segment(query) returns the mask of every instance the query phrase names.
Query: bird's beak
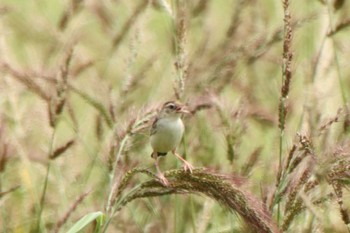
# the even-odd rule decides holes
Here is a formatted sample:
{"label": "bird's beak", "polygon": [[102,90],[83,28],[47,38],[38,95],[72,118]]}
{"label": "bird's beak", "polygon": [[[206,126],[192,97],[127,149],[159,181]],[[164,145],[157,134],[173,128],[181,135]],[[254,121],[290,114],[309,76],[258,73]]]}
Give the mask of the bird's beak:
{"label": "bird's beak", "polygon": [[188,114],[190,114],[190,112],[187,107],[183,105],[184,106],[177,106],[179,107],[175,110],[179,113]]}

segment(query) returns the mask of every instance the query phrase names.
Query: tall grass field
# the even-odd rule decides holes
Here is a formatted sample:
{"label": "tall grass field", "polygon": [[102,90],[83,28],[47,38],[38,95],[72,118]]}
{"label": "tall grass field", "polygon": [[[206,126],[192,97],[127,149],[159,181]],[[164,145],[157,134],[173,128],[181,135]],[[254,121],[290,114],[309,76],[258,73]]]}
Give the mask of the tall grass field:
{"label": "tall grass field", "polygon": [[[350,233],[350,1],[341,0],[0,0],[0,233],[77,233],[256,233]],[[158,177],[149,140],[150,128],[162,104],[171,99],[185,104],[191,113],[183,117],[185,132],[177,151],[195,167],[192,174],[184,170],[180,161],[170,153],[158,161],[170,185],[165,186]]]}

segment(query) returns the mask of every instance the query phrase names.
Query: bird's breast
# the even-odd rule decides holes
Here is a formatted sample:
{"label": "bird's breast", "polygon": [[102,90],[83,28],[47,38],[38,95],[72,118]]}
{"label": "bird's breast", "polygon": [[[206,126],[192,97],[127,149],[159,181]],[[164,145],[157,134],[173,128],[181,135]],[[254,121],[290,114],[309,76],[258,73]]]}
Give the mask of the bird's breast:
{"label": "bird's breast", "polygon": [[150,139],[151,141],[151,145],[154,151],[159,152],[167,152],[172,150],[176,148],[179,144],[183,135],[184,131],[184,126],[182,120],[179,118],[165,118],[157,120],[156,131],[153,135],[152,134]]}

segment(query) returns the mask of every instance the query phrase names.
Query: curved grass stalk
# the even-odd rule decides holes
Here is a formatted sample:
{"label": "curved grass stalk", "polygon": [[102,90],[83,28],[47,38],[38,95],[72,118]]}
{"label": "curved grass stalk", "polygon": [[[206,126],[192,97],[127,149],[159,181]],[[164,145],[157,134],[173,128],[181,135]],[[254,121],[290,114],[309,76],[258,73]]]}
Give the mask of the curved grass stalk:
{"label": "curved grass stalk", "polygon": [[[261,203],[247,192],[237,185],[238,181],[236,178],[208,171],[202,168],[195,169],[191,175],[182,169],[171,170],[164,173],[169,181],[169,186],[163,186],[156,176],[145,169],[136,168],[126,173],[119,186],[115,204],[113,207],[113,212],[107,220],[103,232],[106,232],[108,226],[115,214],[130,202],[140,198],[160,196],[174,194],[195,194],[208,197],[214,200],[232,212],[236,213],[240,216],[254,229],[262,233],[273,232],[271,233],[279,232],[277,226],[273,221],[270,214],[263,207]],[[150,180],[137,185],[130,190],[125,195],[121,195],[126,188],[131,178],[138,173],[144,173],[150,176]]]}

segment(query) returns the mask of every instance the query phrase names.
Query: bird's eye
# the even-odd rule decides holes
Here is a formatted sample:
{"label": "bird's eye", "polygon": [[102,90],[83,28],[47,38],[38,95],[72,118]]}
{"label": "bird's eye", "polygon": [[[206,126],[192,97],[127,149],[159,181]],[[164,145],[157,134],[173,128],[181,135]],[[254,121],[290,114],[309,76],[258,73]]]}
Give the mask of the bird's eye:
{"label": "bird's eye", "polygon": [[174,104],[170,104],[172,105],[169,105],[169,109],[174,110],[176,108]]}

